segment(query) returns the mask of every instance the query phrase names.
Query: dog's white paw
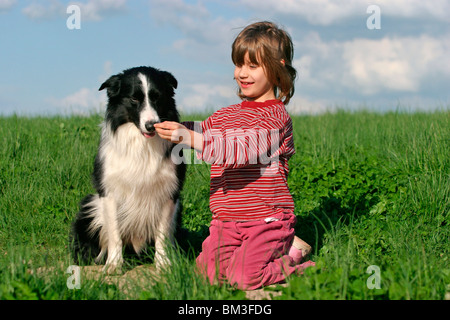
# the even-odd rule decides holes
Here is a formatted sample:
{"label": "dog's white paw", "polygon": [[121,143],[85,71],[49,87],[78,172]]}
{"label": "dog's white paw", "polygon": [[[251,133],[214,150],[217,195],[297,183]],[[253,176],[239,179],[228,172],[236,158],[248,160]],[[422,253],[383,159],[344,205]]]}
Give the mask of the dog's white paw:
{"label": "dog's white paw", "polygon": [[94,263],[98,265],[101,264],[102,261],[105,254],[106,254],[106,250],[102,249],[98,256],[94,259]]}
{"label": "dog's white paw", "polygon": [[118,274],[122,274],[122,263],[108,263],[110,264],[105,264],[102,270],[105,273],[109,275]]}
{"label": "dog's white paw", "polygon": [[103,268],[103,272],[105,272],[108,274],[114,274],[121,273],[121,270],[123,262],[123,258],[121,254],[121,252],[116,252],[115,254],[109,255],[105,265]]}
{"label": "dog's white paw", "polygon": [[157,270],[161,270],[167,268],[171,266],[171,262],[169,258],[164,254],[155,253],[155,266]]}

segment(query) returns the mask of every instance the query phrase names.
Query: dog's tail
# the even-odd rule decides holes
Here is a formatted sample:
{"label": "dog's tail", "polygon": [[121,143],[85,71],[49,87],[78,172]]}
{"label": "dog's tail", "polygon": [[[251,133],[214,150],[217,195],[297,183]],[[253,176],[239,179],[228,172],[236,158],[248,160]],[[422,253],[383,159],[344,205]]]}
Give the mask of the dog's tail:
{"label": "dog's tail", "polygon": [[80,202],[80,210],[72,224],[69,239],[69,244],[74,261],[76,265],[92,264],[94,259],[98,256],[100,252],[99,238],[100,228],[93,228],[95,217],[99,215],[100,203],[98,194],[95,195],[88,195]]}

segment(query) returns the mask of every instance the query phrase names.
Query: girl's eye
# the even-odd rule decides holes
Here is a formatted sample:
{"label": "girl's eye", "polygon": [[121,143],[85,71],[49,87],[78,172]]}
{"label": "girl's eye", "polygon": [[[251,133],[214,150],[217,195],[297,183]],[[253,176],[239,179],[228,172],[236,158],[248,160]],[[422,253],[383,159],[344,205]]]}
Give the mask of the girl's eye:
{"label": "girl's eye", "polygon": [[250,65],[251,70],[252,69],[255,69],[259,67],[256,65]]}

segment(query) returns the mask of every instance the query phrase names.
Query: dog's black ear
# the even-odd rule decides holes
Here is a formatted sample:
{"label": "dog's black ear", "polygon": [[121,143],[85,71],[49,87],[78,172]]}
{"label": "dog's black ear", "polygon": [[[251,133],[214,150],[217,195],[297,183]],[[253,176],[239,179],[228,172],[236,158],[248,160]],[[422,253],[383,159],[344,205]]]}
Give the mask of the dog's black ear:
{"label": "dog's black ear", "polygon": [[121,81],[119,76],[115,75],[116,76],[112,76],[107,80],[100,86],[99,91],[103,90],[103,89],[107,88],[107,92],[109,97],[113,97],[117,95],[120,91],[121,85]]}
{"label": "dog's black ear", "polygon": [[177,81],[174,76],[170,73],[166,71],[162,71],[162,73],[164,77],[174,89],[176,89],[178,84]]}

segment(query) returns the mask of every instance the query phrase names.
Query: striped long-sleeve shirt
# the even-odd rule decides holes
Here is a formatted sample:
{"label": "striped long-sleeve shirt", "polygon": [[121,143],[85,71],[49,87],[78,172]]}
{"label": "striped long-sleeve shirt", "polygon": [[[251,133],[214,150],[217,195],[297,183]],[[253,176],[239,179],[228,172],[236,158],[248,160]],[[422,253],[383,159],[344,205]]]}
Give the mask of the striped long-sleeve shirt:
{"label": "striped long-sleeve shirt", "polygon": [[[280,212],[294,212],[294,203],[287,184],[289,158],[295,153],[292,132],[292,122],[282,102],[278,100],[270,100],[263,102],[243,101],[242,103],[223,108],[216,112],[200,124],[200,130],[204,139],[202,152],[197,152],[197,157],[211,164],[210,203],[213,219],[228,220],[253,220],[265,218]],[[189,129],[194,129],[194,123],[184,123]]]}

